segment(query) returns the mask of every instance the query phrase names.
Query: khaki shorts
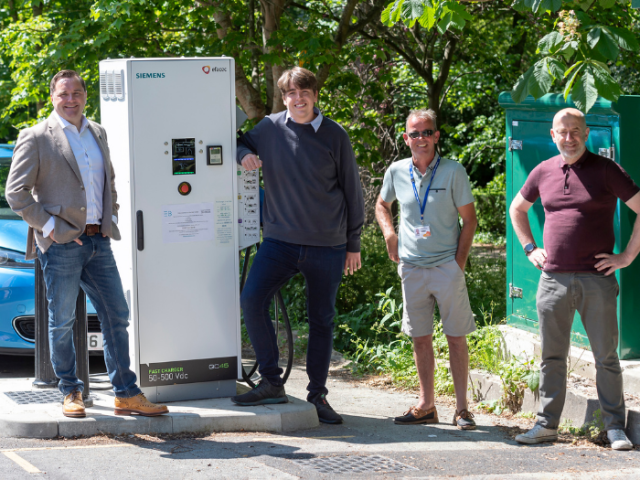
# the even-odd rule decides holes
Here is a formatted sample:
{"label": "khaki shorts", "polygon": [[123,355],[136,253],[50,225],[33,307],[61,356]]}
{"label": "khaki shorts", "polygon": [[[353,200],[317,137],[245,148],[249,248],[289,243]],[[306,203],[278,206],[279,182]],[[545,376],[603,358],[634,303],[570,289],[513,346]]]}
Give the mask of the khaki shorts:
{"label": "khaki shorts", "polygon": [[433,334],[434,326],[434,311],[436,301],[442,318],[443,331],[446,335],[455,337],[464,336],[476,330],[476,326],[470,304],[464,274],[455,260],[428,269],[401,262],[398,266],[398,272],[402,281],[404,307],[402,331],[412,337],[419,337]]}

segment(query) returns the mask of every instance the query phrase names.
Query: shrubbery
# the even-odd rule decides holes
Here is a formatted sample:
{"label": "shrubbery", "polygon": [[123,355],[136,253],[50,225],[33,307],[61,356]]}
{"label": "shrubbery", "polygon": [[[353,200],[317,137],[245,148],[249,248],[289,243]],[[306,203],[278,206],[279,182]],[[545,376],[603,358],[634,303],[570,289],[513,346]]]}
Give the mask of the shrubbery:
{"label": "shrubbery", "polygon": [[498,240],[505,237],[506,231],[506,177],[504,172],[495,176],[485,187],[473,189],[473,194],[476,201],[476,208],[478,220],[478,231],[480,236],[484,236],[499,243],[505,243]]}

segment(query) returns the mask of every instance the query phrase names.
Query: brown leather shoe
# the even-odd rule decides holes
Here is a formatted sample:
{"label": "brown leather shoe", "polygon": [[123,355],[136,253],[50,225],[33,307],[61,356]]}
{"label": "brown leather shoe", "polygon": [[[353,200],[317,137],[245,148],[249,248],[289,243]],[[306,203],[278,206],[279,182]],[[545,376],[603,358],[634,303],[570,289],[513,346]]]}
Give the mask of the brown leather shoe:
{"label": "brown leather shoe", "polygon": [[63,416],[74,418],[81,418],[86,417],[86,413],[85,408],[82,397],[82,392],[76,390],[64,397],[62,409]]}
{"label": "brown leather shoe", "polygon": [[472,430],[476,429],[476,424],[473,419],[474,415],[466,409],[464,409],[460,412],[456,411],[453,418],[453,425],[462,430]]}
{"label": "brown leather shoe", "polygon": [[142,393],[134,397],[128,398],[115,397],[115,406],[114,415],[128,415],[137,414],[143,416],[156,416],[168,413],[168,408],[164,405],[151,403]]}
{"label": "brown leather shoe", "polygon": [[439,422],[437,411],[435,406],[425,411],[413,405],[410,409],[401,416],[394,419],[395,424],[403,425],[424,424],[434,424]]}

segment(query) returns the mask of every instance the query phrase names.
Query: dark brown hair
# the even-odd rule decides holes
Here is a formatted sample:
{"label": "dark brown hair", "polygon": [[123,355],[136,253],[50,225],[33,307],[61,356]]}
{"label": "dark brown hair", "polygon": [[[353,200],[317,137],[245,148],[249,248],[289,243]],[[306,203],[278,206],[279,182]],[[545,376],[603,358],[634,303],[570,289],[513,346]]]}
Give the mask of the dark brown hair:
{"label": "dark brown hair", "polygon": [[318,91],[317,80],[314,74],[310,71],[301,67],[294,67],[294,68],[284,71],[278,80],[277,85],[284,96],[291,88],[306,89],[311,89],[314,93]]}
{"label": "dark brown hair", "polygon": [[54,94],[56,84],[60,79],[67,78],[77,78],[80,82],[85,92],[87,91],[85,82],[81,76],[75,71],[71,70],[62,70],[55,75],[52,79],[50,83],[50,95]]}

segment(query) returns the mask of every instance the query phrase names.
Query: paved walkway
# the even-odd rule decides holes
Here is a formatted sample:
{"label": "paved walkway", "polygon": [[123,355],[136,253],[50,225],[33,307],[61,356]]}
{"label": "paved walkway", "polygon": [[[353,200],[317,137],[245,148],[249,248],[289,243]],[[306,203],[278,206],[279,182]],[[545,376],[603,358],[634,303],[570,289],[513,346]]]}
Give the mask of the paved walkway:
{"label": "paved walkway", "polygon": [[[449,398],[437,403],[441,423],[437,425],[399,426],[393,424],[391,418],[402,412],[415,401],[415,395],[372,388],[347,379],[331,378],[329,400],[345,418],[345,424],[337,426],[326,425],[284,434],[244,432],[203,435],[158,435],[134,434],[115,437],[103,435],[74,440],[0,439],[0,470],[3,479],[66,478],[73,472],[92,479],[133,478],[185,479],[208,478],[241,480],[245,479],[410,478],[522,479],[640,479],[640,451],[620,452],[589,445],[572,445],[571,440],[530,447],[517,445],[512,438],[520,427],[529,427],[529,420],[507,420],[490,415],[476,414],[478,430],[461,432],[449,424],[453,412]],[[286,393],[297,398],[304,398],[307,377],[302,368],[294,368]]]}

